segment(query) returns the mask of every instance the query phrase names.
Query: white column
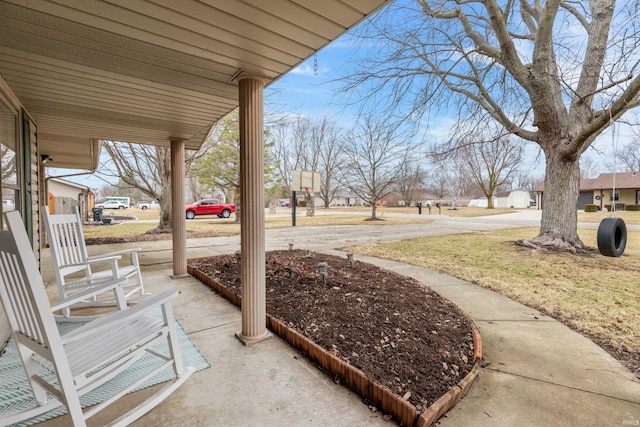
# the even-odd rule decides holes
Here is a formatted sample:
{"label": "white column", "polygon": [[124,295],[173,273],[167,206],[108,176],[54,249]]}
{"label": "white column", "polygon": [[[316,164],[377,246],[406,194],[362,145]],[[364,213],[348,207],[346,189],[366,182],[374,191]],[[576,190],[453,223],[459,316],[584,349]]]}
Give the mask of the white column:
{"label": "white column", "polygon": [[265,80],[259,77],[242,73],[237,79],[239,83],[240,164],[240,209],[241,231],[241,258],[242,332],[235,335],[247,346],[271,337],[266,328],[265,246],[264,211],[264,163],[263,118],[263,92]]}
{"label": "white column", "polygon": [[186,220],[184,207],[185,205],[185,144],[184,140],[171,140],[171,183],[172,205],[172,228],[173,250],[173,273],[172,278],[179,278],[187,276],[186,246]]}

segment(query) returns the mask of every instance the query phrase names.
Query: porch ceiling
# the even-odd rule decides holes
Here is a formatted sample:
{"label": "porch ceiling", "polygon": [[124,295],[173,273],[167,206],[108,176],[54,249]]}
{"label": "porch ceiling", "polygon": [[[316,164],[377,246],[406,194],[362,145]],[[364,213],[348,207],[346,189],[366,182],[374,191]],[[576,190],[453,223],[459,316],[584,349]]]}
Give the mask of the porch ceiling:
{"label": "porch ceiling", "polygon": [[238,89],[233,77],[242,70],[274,81],[390,0],[52,0],[0,0],[0,73],[37,123],[40,151],[55,159],[47,166],[84,169],[93,169],[97,166],[100,140],[115,140],[163,146],[168,146],[171,139],[184,139],[188,149],[198,149],[214,123],[238,105]]}

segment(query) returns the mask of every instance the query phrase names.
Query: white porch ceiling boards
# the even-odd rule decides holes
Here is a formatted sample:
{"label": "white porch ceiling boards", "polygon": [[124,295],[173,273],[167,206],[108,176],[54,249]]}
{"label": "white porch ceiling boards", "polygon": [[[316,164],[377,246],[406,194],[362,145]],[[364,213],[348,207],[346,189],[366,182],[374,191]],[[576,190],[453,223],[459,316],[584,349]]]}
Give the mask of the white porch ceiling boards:
{"label": "white porch ceiling boards", "polygon": [[[238,105],[237,84],[231,80],[241,70],[274,81],[386,3],[385,0],[0,0],[0,75],[5,79],[37,123],[41,152],[55,158],[51,166],[93,169],[97,164],[96,141],[104,139],[167,146],[171,139],[185,139],[187,148],[198,149],[214,123]],[[93,154],[83,156],[71,155],[80,152]]]}

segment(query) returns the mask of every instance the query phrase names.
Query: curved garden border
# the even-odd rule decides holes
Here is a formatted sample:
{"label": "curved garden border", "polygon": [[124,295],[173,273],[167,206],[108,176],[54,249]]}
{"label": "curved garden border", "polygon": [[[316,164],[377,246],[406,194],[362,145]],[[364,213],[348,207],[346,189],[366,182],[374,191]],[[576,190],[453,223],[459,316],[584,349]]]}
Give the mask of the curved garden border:
{"label": "curved garden border", "polygon": [[[407,401],[398,396],[385,387],[369,379],[363,372],[330,353],[295,330],[290,328],[274,317],[267,313],[266,318],[267,328],[279,336],[299,351],[307,356],[309,360],[339,379],[341,383],[345,385],[365,399],[369,400],[384,413],[390,415],[403,426],[420,427],[432,426],[440,417],[453,407],[467,392],[479,373],[482,359],[482,346],[479,331],[474,327],[473,331],[474,359],[474,365],[471,371],[455,386],[437,400],[418,417],[416,407]],[[188,273],[214,290],[236,306],[241,307],[241,297],[237,295],[200,270],[188,265]]]}

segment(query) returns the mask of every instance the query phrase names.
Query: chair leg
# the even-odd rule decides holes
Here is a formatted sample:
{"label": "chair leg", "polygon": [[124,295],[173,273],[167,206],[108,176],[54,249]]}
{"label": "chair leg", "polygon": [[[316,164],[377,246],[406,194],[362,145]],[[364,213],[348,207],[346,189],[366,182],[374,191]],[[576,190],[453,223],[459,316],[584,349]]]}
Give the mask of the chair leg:
{"label": "chair leg", "polygon": [[144,295],[144,288],[139,262],[138,256],[137,252],[132,252],[131,255],[131,260],[132,264],[136,267],[135,279],[138,287],[138,291],[141,296]]}
{"label": "chair leg", "polygon": [[39,406],[45,405],[47,402],[47,393],[37,382],[32,380],[34,378],[38,375],[36,362],[32,359],[32,353],[22,346],[17,346],[18,352],[22,362],[33,394],[36,401]]}
{"label": "chair leg", "polygon": [[63,372],[58,371],[57,374],[61,392],[66,400],[64,404],[67,408],[69,416],[71,417],[73,426],[76,427],[86,427],[86,421],[80,401],[80,397],[74,383],[74,380],[71,376],[71,372],[67,370]]}
{"label": "chair leg", "polygon": [[182,376],[184,369],[177,339],[177,332],[171,304],[163,304],[162,309],[163,319],[168,328],[168,335],[167,337],[169,350],[171,359],[173,362],[173,368],[177,378]]}

